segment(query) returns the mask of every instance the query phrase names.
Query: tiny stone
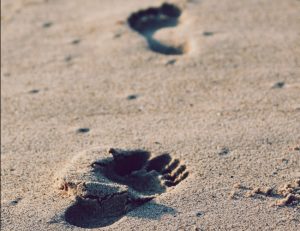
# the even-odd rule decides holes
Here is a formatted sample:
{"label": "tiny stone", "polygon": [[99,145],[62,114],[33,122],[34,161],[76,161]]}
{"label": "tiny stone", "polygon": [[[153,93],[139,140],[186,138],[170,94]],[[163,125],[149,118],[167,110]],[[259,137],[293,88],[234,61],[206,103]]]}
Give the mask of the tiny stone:
{"label": "tiny stone", "polygon": [[114,38],[120,38],[122,35],[122,33],[116,33],[115,35],[114,33]]}
{"label": "tiny stone", "polygon": [[138,97],[139,96],[134,94],[132,95],[127,96],[127,99],[130,100],[137,99]]}
{"label": "tiny stone", "polygon": [[275,83],[272,88],[283,88],[285,84],[285,82],[281,81],[276,83]]}
{"label": "tiny stone", "polygon": [[88,128],[80,128],[76,131],[79,133],[86,133],[90,131],[90,129]]}
{"label": "tiny stone", "polygon": [[72,60],[72,56],[70,55],[69,55],[65,57],[65,61],[68,62]]}
{"label": "tiny stone", "polygon": [[168,65],[174,65],[175,64],[177,60],[176,59],[172,59],[170,60],[165,64]]}
{"label": "tiny stone", "polygon": [[197,212],[196,215],[198,217],[202,216],[203,215],[202,212]]}
{"label": "tiny stone", "polygon": [[220,152],[217,154],[222,155],[227,155],[229,153],[229,149],[225,147],[223,148],[222,148]]}
{"label": "tiny stone", "polygon": [[73,43],[75,45],[80,43],[82,41],[80,39],[76,39],[72,41],[72,45]]}
{"label": "tiny stone", "polygon": [[43,24],[43,28],[47,28],[51,27],[53,23],[51,22],[46,22]]}
{"label": "tiny stone", "polygon": [[16,198],[16,199],[10,202],[10,205],[15,205],[22,199],[20,198]]}
{"label": "tiny stone", "polygon": [[34,89],[30,91],[29,92],[29,93],[34,94],[38,93],[40,91],[38,89]]}
{"label": "tiny stone", "polygon": [[206,36],[211,36],[215,33],[211,32],[210,32],[206,31],[208,32],[203,32],[203,35]]}

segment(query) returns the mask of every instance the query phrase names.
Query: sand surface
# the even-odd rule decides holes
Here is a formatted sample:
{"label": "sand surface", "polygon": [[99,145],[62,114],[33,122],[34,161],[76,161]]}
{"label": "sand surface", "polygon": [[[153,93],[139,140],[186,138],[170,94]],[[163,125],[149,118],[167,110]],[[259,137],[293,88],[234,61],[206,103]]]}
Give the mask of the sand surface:
{"label": "sand surface", "polygon": [[[64,220],[64,214],[74,203],[74,196],[62,193],[56,183],[75,169],[75,174],[71,181],[91,179],[88,165],[92,157],[89,150],[102,150],[99,159],[109,157],[108,148],[141,149],[151,152],[151,158],[166,153],[186,167],[187,177],[162,190],[155,191],[153,200],[128,211],[109,225],[102,227],[91,219],[92,230],[289,230],[299,230],[300,222],[299,184],[300,170],[300,0],[208,0],[172,1],[181,11],[177,24],[152,31],[151,36],[129,27],[127,20],[132,14],[141,10],[135,22],[139,23],[151,16],[147,8],[161,6],[162,1],[118,0],[1,0],[1,230],[82,230]],[[103,178],[110,193],[115,186],[117,192],[123,191],[132,198],[131,186],[125,178],[117,180],[110,175]],[[151,41],[178,48],[182,54],[162,54],[148,48]],[[123,204],[123,197],[116,196],[111,199],[114,205]],[[102,194],[102,186],[98,186],[93,196]],[[161,172],[157,171],[152,179],[160,179]],[[111,208],[113,213],[119,213],[118,206]],[[81,157],[85,157],[86,165],[79,161]],[[141,194],[146,195],[149,191],[141,189]],[[114,181],[123,182],[123,186],[116,185]],[[123,167],[129,164],[125,161]]]}

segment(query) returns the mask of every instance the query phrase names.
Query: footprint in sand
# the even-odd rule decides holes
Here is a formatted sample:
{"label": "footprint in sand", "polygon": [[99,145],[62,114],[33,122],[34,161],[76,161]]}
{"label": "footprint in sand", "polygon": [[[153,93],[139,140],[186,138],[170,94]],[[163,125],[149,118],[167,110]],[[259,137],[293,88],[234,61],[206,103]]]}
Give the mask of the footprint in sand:
{"label": "footprint in sand", "polygon": [[[166,191],[168,187],[172,187],[177,185],[189,175],[185,165],[182,165],[178,159],[172,159],[170,155],[166,153],[150,158],[150,152],[142,150],[130,150],[110,149],[108,152],[104,150],[94,150],[86,151],[80,155],[76,156],[67,168],[57,178],[58,182],[58,186],[62,193],[75,198],[75,202],[65,211],[64,220],[72,225],[85,228],[92,228],[108,226],[116,222],[127,213],[149,201]],[[112,155],[112,157],[107,157],[107,155]]]}
{"label": "footprint in sand", "polygon": [[163,3],[160,7],[153,7],[143,10],[141,10],[130,15],[128,19],[128,23],[132,29],[136,31],[143,36],[146,40],[150,49],[155,52],[160,53],[166,55],[180,55],[185,53],[187,47],[186,43],[182,43],[177,45],[169,45],[159,41],[154,38],[154,34],[159,30],[163,28],[173,27],[177,26],[179,22],[179,18],[181,14],[181,10],[175,5],[167,3]]}
{"label": "footprint in sand", "polygon": [[277,206],[282,207],[284,206],[300,208],[300,178],[296,178],[293,182],[289,182],[279,187],[256,187],[254,188],[243,186],[239,184],[234,185],[234,189],[238,189],[238,191],[234,191],[230,194],[230,198],[235,199],[236,199],[241,196],[251,197],[253,198],[260,199],[264,199],[267,197],[272,198],[276,201],[269,205],[273,206]]}

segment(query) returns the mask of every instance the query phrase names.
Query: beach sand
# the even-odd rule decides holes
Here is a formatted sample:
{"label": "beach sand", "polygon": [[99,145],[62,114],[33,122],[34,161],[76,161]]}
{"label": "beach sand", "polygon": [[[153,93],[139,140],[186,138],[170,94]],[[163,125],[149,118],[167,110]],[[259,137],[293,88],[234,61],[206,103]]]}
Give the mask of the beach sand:
{"label": "beach sand", "polygon": [[[163,1],[79,0],[2,0],[1,6],[1,230],[79,230],[90,227],[96,230],[299,230],[300,222],[300,41],[300,0],[254,0],[250,1],[232,0],[176,0],[162,6]],[[137,160],[126,156],[124,162],[110,162],[104,170],[93,170],[90,164],[110,157],[109,148],[125,150],[143,150],[152,155],[145,162],[148,170],[127,169]],[[161,170],[148,171],[151,164],[156,168],[158,164],[150,159],[167,152],[165,166],[172,180],[164,187]],[[103,211],[118,217],[111,222],[101,224],[99,214],[90,213],[96,201]],[[127,208],[128,200],[140,200],[150,194],[154,199]],[[156,189],[140,188],[135,192],[136,183],[144,185],[152,181]],[[95,192],[88,189],[89,181],[97,185]],[[84,186],[83,193],[76,182]],[[129,170],[130,176],[120,172]],[[176,167],[170,167],[175,161]]]}

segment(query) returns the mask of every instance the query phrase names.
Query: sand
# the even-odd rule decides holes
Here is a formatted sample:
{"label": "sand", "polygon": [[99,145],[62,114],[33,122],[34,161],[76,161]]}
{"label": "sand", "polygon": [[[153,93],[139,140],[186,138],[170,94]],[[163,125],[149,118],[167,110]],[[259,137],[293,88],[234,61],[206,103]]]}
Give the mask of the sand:
{"label": "sand", "polygon": [[[298,230],[300,225],[299,179],[300,175],[300,0],[258,0],[246,1],[236,0],[168,1],[181,11],[162,9],[162,1],[81,0],[2,0],[1,6],[1,230],[83,230],[82,226],[98,230]],[[151,157],[141,160],[126,156],[119,162],[111,158],[110,148],[128,151],[139,149],[150,153]],[[91,161],[108,161],[108,167],[98,170],[93,169]],[[171,158],[150,160],[165,153]],[[138,199],[151,195],[152,199],[138,203]],[[106,211],[111,220],[103,223]],[[135,14],[131,26],[126,20]],[[142,188],[147,184],[156,189]],[[67,182],[66,188],[57,182]],[[158,169],[158,163],[162,163],[162,169]],[[140,160],[141,164],[130,166]],[[188,177],[182,177],[187,171]]]}

